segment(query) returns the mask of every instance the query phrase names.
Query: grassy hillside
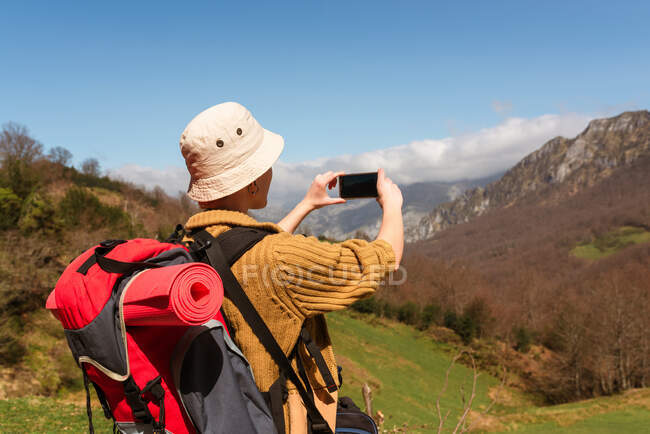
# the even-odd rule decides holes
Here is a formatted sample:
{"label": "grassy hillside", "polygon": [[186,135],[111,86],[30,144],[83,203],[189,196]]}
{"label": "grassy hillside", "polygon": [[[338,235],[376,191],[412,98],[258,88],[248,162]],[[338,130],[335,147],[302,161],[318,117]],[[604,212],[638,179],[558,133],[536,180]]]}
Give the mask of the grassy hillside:
{"label": "grassy hillside", "polygon": [[[356,318],[346,313],[328,314],[331,335],[339,363],[343,365],[344,384],[341,394],[351,396],[358,404],[362,404],[361,387],[364,381],[373,389],[373,409],[381,411],[387,417],[383,428],[405,427],[405,432],[437,432],[436,400],[444,382],[445,373],[455,352],[453,348],[435,342],[429,335],[399,323],[374,319],[368,322],[369,317]],[[481,371],[478,378],[476,396],[470,417],[476,431],[536,433],[587,433],[650,432],[650,389],[637,389],[612,397],[606,397],[562,405],[537,407],[531,397],[515,389],[500,386],[496,378]],[[452,432],[463,406],[460,390],[470,391],[472,371],[464,366],[454,365],[450,373],[448,386],[440,401],[443,414],[451,410],[444,432]],[[495,397],[496,402],[486,415],[481,414]]]}
{"label": "grassy hillside", "polygon": [[[344,384],[341,393],[352,397],[358,405],[362,406],[361,386],[365,381],[372,389],[374,411],[379,410],[384,414],[387,427],[407,425],[412,428],[418,427],[423,430],[437,428],[436,409],[436,400],[443,386],[446,372],[452,358],[448,352],[453,349],[438,344],[425,334],[401,323],[375,320],[372,324],[344,313],[333,313],[328,315],[328,321],[338,363],[344,368],[342,372]],[[460,390],[465,390],[466,400],[472,390],[472,370],[457,363],[450,372],[448,387],[440,402],[443,415],[450,411],[448,426],[454,424],[464,409]],[[499,385],[498,381],[489,375],[481,374],[478,379],[474,409],[486,408],[490,404],[489,391]]]}
{"label": "grassy hillside", "polygon": [[574,248],[571,252],[574,256],[585,259],[596,260],[609,256],[631,245],[646,243],[650,242],[650,231],[642,227],[624,226],[601,236],[597,237],[591,242],[582,243]]}
{"label": "grassy hillside", "polygon": [[529,193],[511,206],[493,210],[466,223],[453,226],[437,234],[436,238],[407,246],[402,264],[408,272],[408,279],[397,288],[387,288],[379,294],[378,303],[397,303],[397,308],[405,308],[408,302],[417,304],[423,316],[426,307],[436,314],[433,322],[454,329],[469,344],[473,338],[501,340],[525,352],[528,344],[541,345],[553,352],[554,357],[546,359],[543,368],[531,373],[527,380],[529,390],[544,394],[549,403],[557,404],[610,394],[647,385],[650,372],[649,320],[650,294],[650,157],[644,157],[614,171],[607,178],[587,187],[575,190],[561,183]]}
{"label": "grassy hillside", "polygon": [[[373,408],[382,412],[385,417],[384,429],[413,433],[437,432],[436,400],[444,382],[445,373],[456,349],[436,342],[426,333],[396,322],[345,313],[328,314],[331,335],[339,362],[343,367],[344,384],[341,394],[350,396],[362,407],[361,385],[365,382],[371,386],[373,397]],[[617,396],[600,398],[563,405],[541,407],[535,406],[531,398],[514,388],[500,388],[498,380],[485,373],[480,372],[470,420],[476,421],[475,432],[559,433],[642,433],[650,424],[650,389],[636,389]],[[0,400],[0,433],[47,432],[83,432],[87,430],[84,396],[78,384],[50,398],[33,396]],[[454,365],[450,372],[448,386],[440,401],[443,414],[450,411],[444,432],[452,432],[462,408],[461,389],[468,395],[471,389],[472,371],[463,365]],[[104,419],[95,397],[93,396],[95,425],[97,432],[110,432],[111,424]],[[494,398],[498,401],[486,415],[481,414]],[[43,375],[33,381],[46,381],[47,376]]]}

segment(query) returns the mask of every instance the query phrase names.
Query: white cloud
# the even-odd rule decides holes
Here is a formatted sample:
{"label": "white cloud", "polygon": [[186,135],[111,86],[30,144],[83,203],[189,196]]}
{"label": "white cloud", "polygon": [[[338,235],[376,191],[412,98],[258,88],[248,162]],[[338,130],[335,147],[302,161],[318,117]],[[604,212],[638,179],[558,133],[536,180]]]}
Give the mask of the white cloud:
{"label": "white cloud", "polygon": [[[330,170],[336,171],[343,170],[349,173],[357,172],[374,171],[382,167],[393,180],[401,184],[428,181],[452,181],[485,177],[510,168],[525,156],[556,136],[573,137],[583,130],[591,118],[581,114],[564,114],[560,115],[544,115],[533,119],[509,118],[495,126],[470,133],[437,140],[425,140],[359,154],[351,154],[296,163],[277,162],[274,168],[273,181],[270,192],[271,200],[277,204],[294,201],[305,192],[315,175]],[[168,193],[177,194],[178,190],[185,191],[189,177],[184,168],[172,167],[161,170],[132,165],[128,165],[111,172],[131,181],[149,187],[160,184]]]}
{"label": "white cloud", "polygon": [[438,140],[426,140],[360,154],[347,155],[299,163],[277,163],[274,167],[274,180],[271,190],[272,197],[282,199],[300,192],[304,192],[313,177],[319,172],[344,170],[349,173],[356,172],[374,171],[381,166],[394,181],[403,184],[427,181],[455,181],[463,179],[475,179],[491,175],[510,168],[525,156],[540,147],[547,141],[556,136],[574,137],[586,127],[590,117],[576,114],[546,115],[531,119],[508,118],[497,126],[483,129],[476,132]]}
{"label": "white cloud", "polygon": [[117,179],[128,181],[145,187],[149,189],[159,186],[168,194],[172,196],[177,196],[179,192],[186,192],[189,181],[189,175],[185,167],[177,167],[171,166],[164,169],[159,169],[132,164],[128,164],[116,169],[108,170],[108,176]]}

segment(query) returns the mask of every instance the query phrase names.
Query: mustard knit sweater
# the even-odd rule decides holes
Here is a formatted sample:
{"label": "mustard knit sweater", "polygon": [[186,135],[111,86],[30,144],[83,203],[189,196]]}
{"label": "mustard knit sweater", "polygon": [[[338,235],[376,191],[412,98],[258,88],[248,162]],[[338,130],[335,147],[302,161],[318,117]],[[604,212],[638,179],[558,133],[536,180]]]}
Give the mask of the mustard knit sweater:
{"label": "mustard knit sweater", "polygon": [[[233,265],[232,270],[286,355],[295,347],[303,321],[321,350],[334,379],[338,379],[336,363],[323,313],[344,309],[356,301],[373,293],[389,271],[394,268],[395,256],[390,244],[382,240],[368,241],[353,239],[338,243],[321,242],[317,238],[291,234],[272,223],[261,223],[246,214],[224,210],[210,210],[193,215],[185,225],[186,230],[205,228],[215,237],[234,226],[245,226],[259,228],[276,232],[266,237],[247,252]],[[260,391],[267,391],[279,376],[278,368],[238,311],[229,300],[225,298],[223,308],[235,335],[235,341],[249,361]],[[324,389],[326,385],[312,360],[303,357],[307,374],[314,390]],[[288,384],[289,390],[295,389],[292,384]]]}

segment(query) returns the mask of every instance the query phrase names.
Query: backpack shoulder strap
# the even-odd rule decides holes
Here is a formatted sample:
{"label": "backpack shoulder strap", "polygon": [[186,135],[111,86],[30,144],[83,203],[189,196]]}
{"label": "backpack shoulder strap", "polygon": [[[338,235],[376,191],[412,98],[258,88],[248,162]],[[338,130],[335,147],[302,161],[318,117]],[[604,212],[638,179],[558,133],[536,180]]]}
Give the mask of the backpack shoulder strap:
{"label": "backpack shoulder strap", "polygon": [[[207,231],[203,230],[194,233],[193,237],[199,244],[199,249],[204,251],[209,263],[219,274],[224,284],[224,288],[228,297],[241,313],[257,337],[283,373],[296,387],[306,407],[310,431],[314,433],[325,433],[332,434],[331,429],[317,408],[312,395],[308,392],[286,356],[232,272],[230,268],[231,264],[221,247],[222,240],[229,251],[229,259],[238,258],[266,235],[258,233],[253,237],[253,233],[259,230],[252,228],[233,228],[215,239]],[[237,232],[230,235],[234,239],[221,238],[236,229],[242,236],[235,242],[242,247],[235,250],[232,246],[238,236]]]}
{"label": "backpack shoulder strap", "polygon": [[238,259],[266,236],[271,234],[272,232],[256,228],[248,227],[235,227],[219,235],[216,239],[229,266],[232,266]]}

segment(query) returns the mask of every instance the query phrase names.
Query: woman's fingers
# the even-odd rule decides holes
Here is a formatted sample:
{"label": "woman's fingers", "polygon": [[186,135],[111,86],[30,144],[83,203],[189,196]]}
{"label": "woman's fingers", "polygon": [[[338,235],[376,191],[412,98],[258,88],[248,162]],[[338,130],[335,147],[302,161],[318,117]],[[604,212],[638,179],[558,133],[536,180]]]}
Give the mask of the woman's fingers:
{"label": "woman's fingers", "polygon": [[329,171],[324,173],[318,174],[315,178],[315,182],[317,182],[320,186],[325,187],[330,181],[330,177],[333,172]]}
{"label": "woman's fingers", "polygon": [[336,187],[338,181],[338,177],[344,175],[344,172],[335,172],[337,173],[333,173],[329,176],[328,185],[329,189],[334,189],[332,188]]}
{"label": "woman's fingers", "polygon": [[346,203],[346,200],[341,198],[331,198],[330,197],[329,202],[330,205],[335,204],[339,204]]}
{"label": "woman's fingers", "polygon": [[323,187],[327,187],[330,189],[334,188],[337,184],[337,178],[345,173],[343,171],[339,172],[328,171],[324,173],[320,174],[315,177],[315,181],[319,186]]}

